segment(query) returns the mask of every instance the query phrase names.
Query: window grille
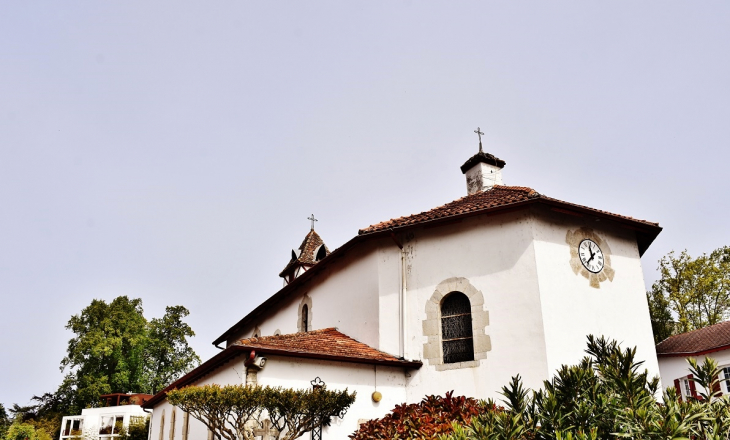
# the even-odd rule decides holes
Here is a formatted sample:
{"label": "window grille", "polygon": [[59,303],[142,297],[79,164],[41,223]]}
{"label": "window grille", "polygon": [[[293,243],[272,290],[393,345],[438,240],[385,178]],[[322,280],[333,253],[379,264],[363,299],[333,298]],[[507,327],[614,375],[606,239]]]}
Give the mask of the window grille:
{"label": "window grille", "polygon": [[685,378],[683,381],[684,386],[685,398],[689,399],[687,398],[693,397],[693,394],[691,389],[690,380]]}
{"label": "window grille", "polygon": [[460,292],[452,292],[443,301],[441,307],[441,316],[443,359],[443,363],[454,363],[474,360],[473,339],[471,308],[470,302],[466,295]]}

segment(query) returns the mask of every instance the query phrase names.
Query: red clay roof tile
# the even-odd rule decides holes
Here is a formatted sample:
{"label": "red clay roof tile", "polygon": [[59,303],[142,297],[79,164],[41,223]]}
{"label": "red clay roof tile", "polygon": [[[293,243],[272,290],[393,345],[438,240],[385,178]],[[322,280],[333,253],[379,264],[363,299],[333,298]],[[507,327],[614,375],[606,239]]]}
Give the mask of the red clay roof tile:
{"label": "red clay roof tile", "polygon": [[730,348],[730,321],[726,321],[717,324],[696,330],[681,334],[672,336],[659,343],[656,348],[657,356],[684,356],[697,355],[704,353],[726,348]]}
{"label": "red clay roof tile", "polygon": [[238,341],[234,345],[262,351],[272,350],[290,353],[291,355],[304,354],[311,354],[363,360],[384,361],[400,361],[397,357],[378,350],[347,336],[334,328],[328,328],[312,331],[292,334],[258,337],[245,339]]}
{"label": "red clay roof tile", "polygon": [[300,252],[299,256],[295,259],[291,259],[287,266],[282,271],[279,276],[283,277],[292,267],[299,265],[304,265],[311,266],[317,263],[316,254],[320,246],[324,246],[327,256],[330,252],[320,236],[312,229],[305,237],[299,248]]}
{"label": "red clay roof tile", "polygon": [[537,199],[555,202],[615,217],[647,224],[653,226],[658,226],[658,224],[591,208],[566,202],[539,194],[534,189],[526,187],[497,185],[490,190],[474,193],[433,209],[421,213],[389,220],[370,226],[359,231],[360,235],[372,233],[394,228],[414,225],[431,221],[473,213],[484,212],[497,208]]}

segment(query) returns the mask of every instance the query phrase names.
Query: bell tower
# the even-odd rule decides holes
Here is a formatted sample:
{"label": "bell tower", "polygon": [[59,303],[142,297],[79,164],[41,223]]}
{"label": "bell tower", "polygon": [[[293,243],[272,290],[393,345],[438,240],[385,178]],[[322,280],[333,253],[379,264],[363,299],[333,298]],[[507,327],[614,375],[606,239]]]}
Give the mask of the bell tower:
{"label": "bell tower", "polygon": [[502,169],[507,163],[491,154],[483,152],[481,137],[483,134],[478,127],[475,131],[479,137],[479,152],[467,160],[461,167],[462,173],[466,175],[467,191],[469,195],[491,189],[494,185],[502,185]]}

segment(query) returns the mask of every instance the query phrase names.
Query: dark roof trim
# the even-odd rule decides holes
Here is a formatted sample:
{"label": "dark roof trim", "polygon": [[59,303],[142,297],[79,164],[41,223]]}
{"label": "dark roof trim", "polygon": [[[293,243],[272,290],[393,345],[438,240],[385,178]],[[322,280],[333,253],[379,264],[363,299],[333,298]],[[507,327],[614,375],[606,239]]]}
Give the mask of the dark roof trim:
{"label": "dark roof trim", "polygon": [[422,361],[392,360],[381,360],[369,358],[332,355],[321,353],[301,352],[283,349],[269,348],[241,345],[232,345],[173,383],[143,403],[142,408],[153,408],[155,404],[165,399],[168,391],[190,385],[238,355],[247,354],[254,351],[258,354],[276,355],[280,356],[352,363],[399,367],[410,369],[421,369]]}
{"label": "dark roof trim", "polygon": [[422,361],[392,360],[381,360],[369,358],[352,356],[332,355],[322,353],[302,352],[298,351],[274,348],[264,348],[248,346],[243,346],[249,351],[254,350],[258,354],[278,355],[280,356],[322,360],[346,362],[399,367],[414,369],[420,369],[422,365]]}
{"label": "dark roof trim", "polygon": [[502,168],[506,165],[506,162],[489,153],[485,153],[481,151],[476,154],[467,160],[460,168],[463,174],[464,174],[470,169],[479,163],[484,163]]}
{"label": "dark roof trim", "polygon": [[359,242],[382,236],[389,236],[393,233],[417,227],[430,227],[453,222],[458,219],[481,215],[501,214],[525,208],[535,204],[540,204],[550,207],[555,211],[560,213],[580,216],[585,215],[607,220],[616,223],[620,226],[635,231],[639,253],[641,257],[661,231],[661,227],[655,224],[569,203],[543,196],[538,196],[533,198],[513,203],[460,214],[443,217],[371,232],[365,232],[359,231],[358,235],[330,253],[329,255],[274,294],[231,327],[212,343],[217,345],[225,341],[237,331],[249,324],[257,317],[261,315],[272,306],[286,298],[290,293],[308,281],[321,271],[326,269],[333,260],[343,256],[351,248],[356,246]]}

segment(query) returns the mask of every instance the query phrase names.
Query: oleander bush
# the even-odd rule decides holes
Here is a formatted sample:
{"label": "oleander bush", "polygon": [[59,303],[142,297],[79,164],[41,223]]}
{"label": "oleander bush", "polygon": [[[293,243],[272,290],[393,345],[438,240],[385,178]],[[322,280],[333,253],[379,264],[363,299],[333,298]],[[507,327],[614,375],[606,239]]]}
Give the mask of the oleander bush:
{"label": "oleander bush", "polygon": [[[657,440],[663,439],[708,440],[730,440],[730,398],[722,396],[720,389],[720,370],[713,359],[707,357],[701,365],[689,358],[689,372],[701,391],[696,398],[682,399],[674,387],[669,387],[658,400],[660,393],[658,378],[649,378],[642,361],[635,360],[636,349],[623,349],[614,341],[589,336],[585,358],[576,365],[561,367],[552,379],[544,381],[542,389],[533,391],[524,388],[520,377],[516,376],[501,390],[503,407],[492,400],[477,402],[473,399],[447,394],[447,398],[428,397],[419,404],[399,406],[384,418],[363,424],[350,438],[468,440],[594,440],[614,439]],[[464,402],[465,409],[460,412],[452,402]]]}

